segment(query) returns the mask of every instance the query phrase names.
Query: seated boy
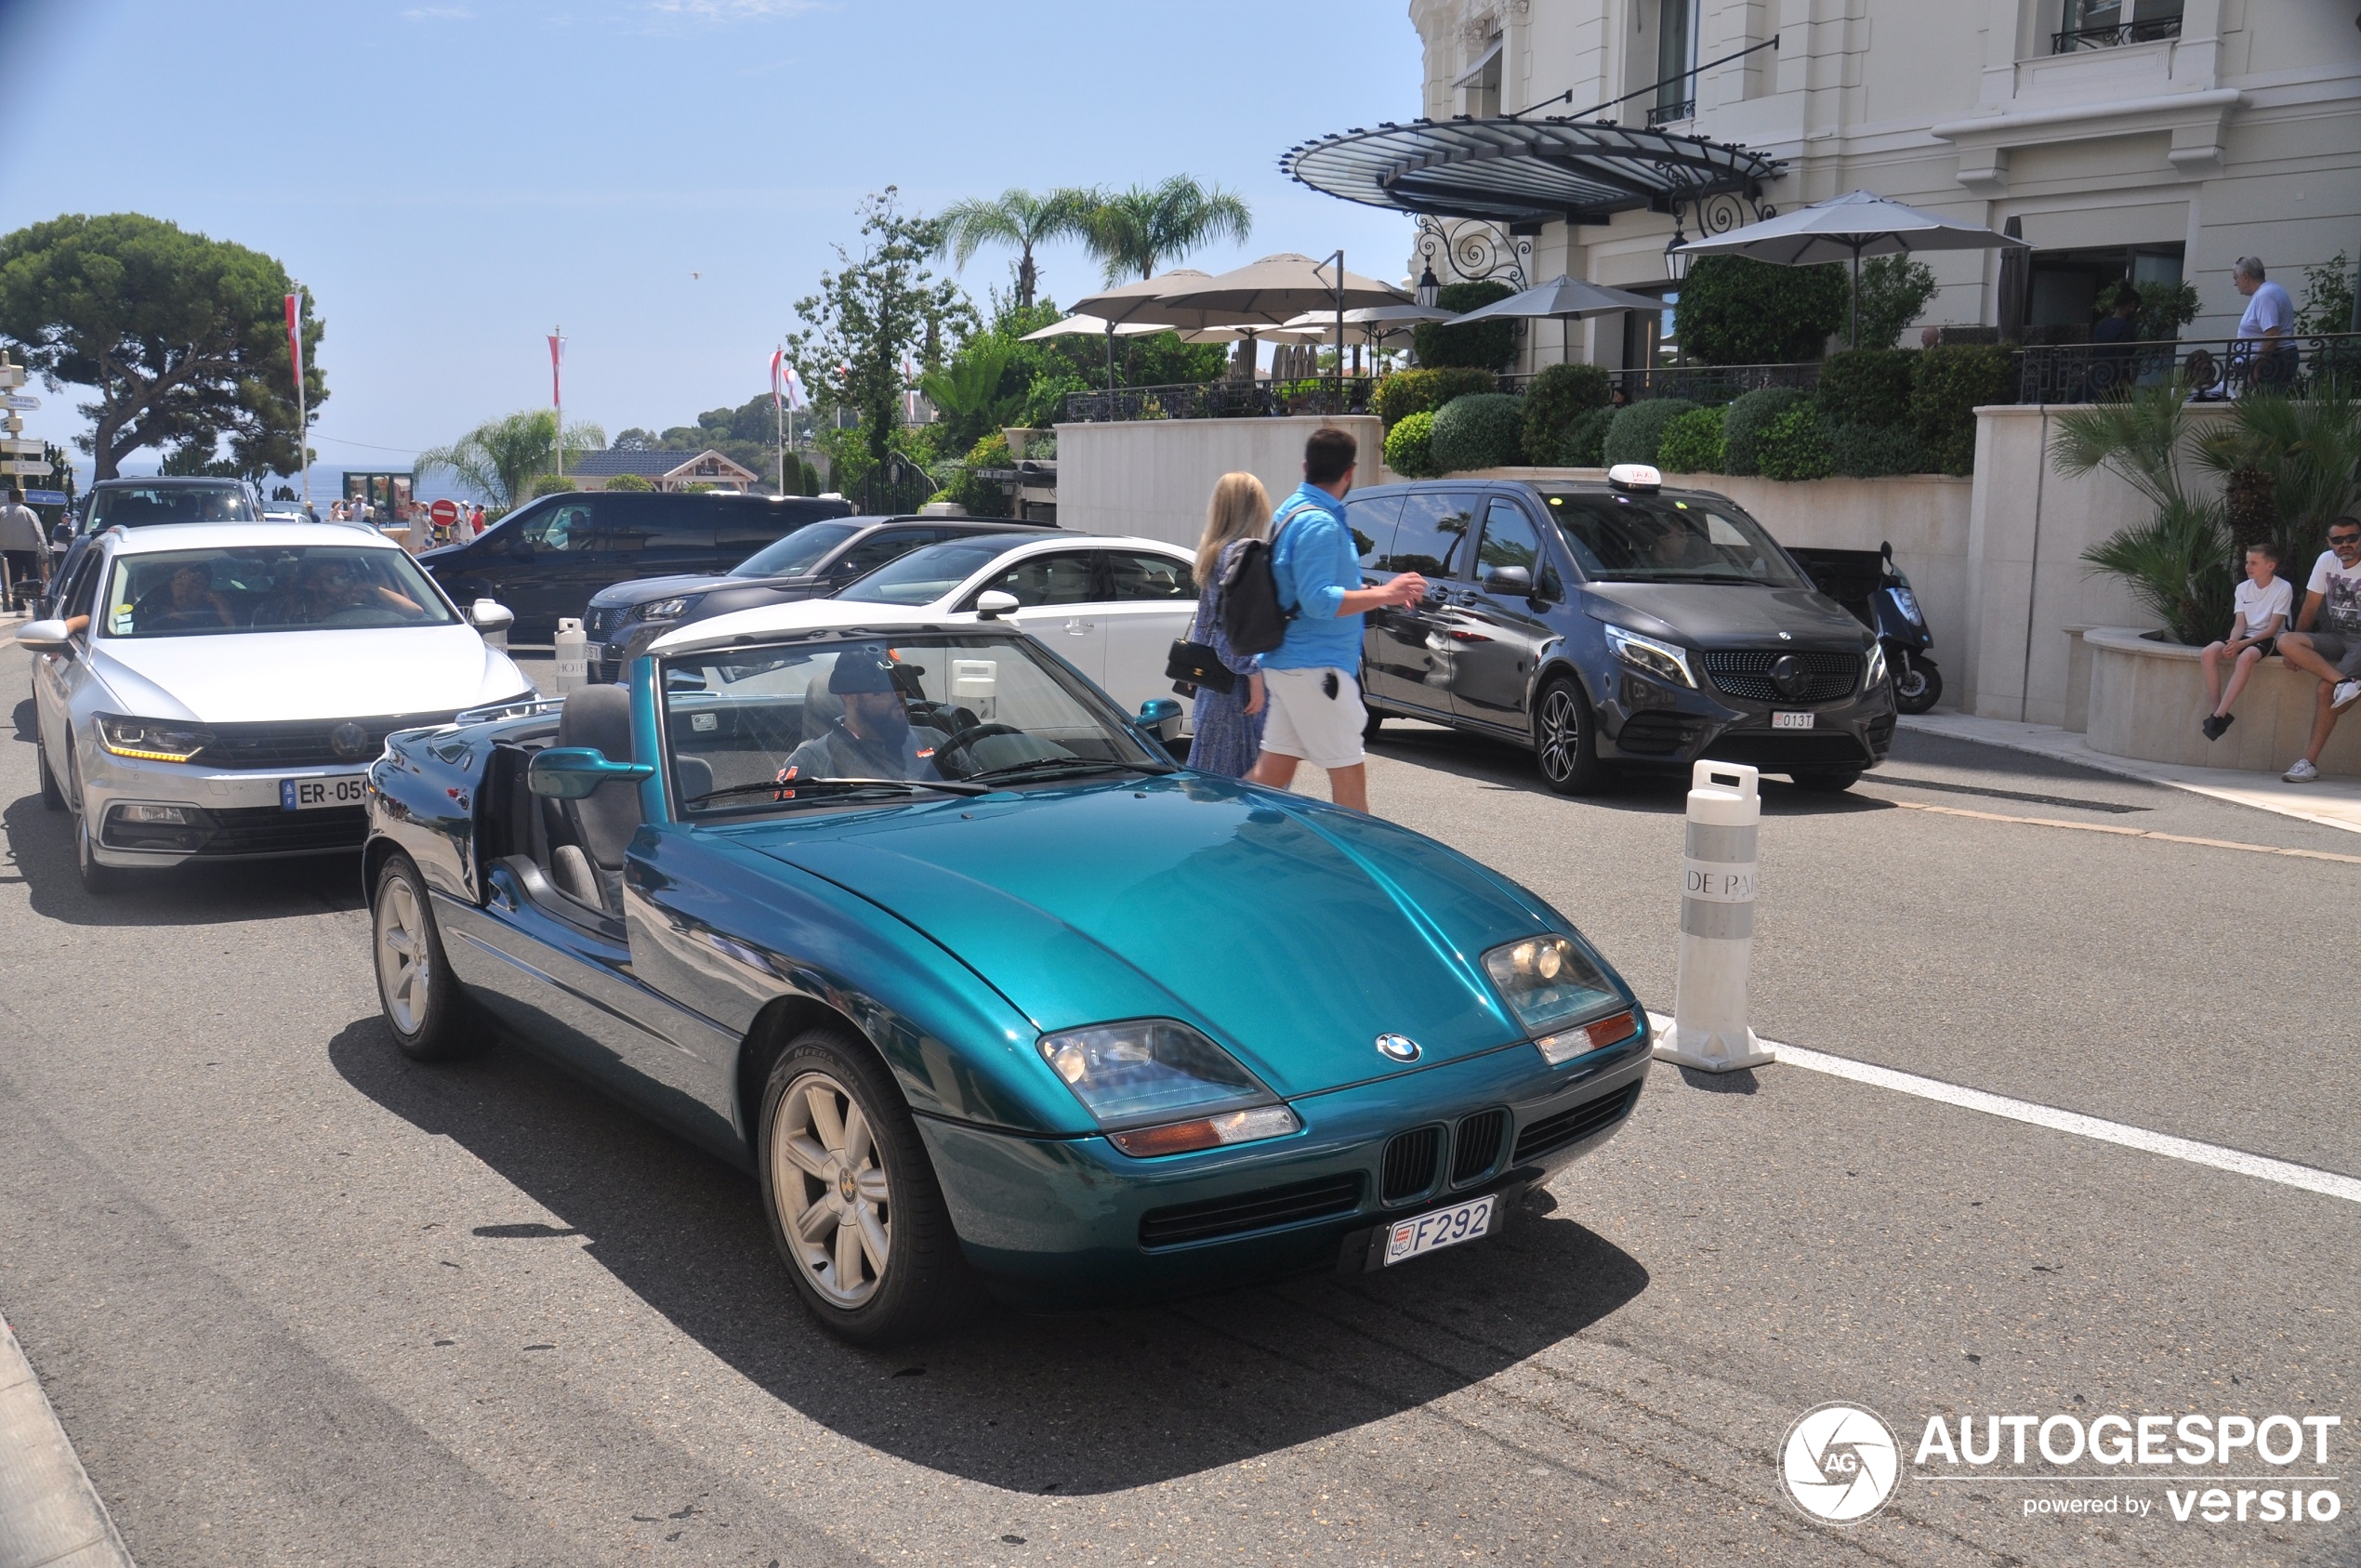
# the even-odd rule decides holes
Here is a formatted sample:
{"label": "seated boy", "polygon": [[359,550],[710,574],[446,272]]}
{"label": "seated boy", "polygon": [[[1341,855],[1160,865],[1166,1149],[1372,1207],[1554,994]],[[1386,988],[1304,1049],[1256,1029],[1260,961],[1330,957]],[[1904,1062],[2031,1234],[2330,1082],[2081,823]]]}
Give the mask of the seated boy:
{"label": "seated boy", "polygon": [[[2246,580],[2238,584],[2234,596],[2234,619],[2227,639],[2208,644],[2201,655],[2210,708],[2200,728],[2209,741],[2218,739],[2235,720],[2230,711],[2259,661],[2272,653],[2277,636],[2286,626],[2292,606],[2292,586],[2276,576],[2279,554],[2275,545],[2265,542],[2249,546],[2245,553]],[[2223,665],[2232,665],[2225,687]]]}

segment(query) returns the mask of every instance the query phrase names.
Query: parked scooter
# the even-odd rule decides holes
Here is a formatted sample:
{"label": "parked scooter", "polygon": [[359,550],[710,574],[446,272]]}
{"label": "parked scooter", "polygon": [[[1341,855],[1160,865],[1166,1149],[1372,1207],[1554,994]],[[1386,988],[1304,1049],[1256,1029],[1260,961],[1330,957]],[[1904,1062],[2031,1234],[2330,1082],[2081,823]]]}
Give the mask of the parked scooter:
{"label": "parked scooter", "polygon": [[1936,705],[1943,689],[1941,675],[1929,654],[1933,639],[1906,575],[1893,566],[1892,543],[1883,542],[1879,551],[1792,548],[1788,551],[1820,587],[1877,633],[1883,649],[1897,708],[1904,714],[1922,714]]}

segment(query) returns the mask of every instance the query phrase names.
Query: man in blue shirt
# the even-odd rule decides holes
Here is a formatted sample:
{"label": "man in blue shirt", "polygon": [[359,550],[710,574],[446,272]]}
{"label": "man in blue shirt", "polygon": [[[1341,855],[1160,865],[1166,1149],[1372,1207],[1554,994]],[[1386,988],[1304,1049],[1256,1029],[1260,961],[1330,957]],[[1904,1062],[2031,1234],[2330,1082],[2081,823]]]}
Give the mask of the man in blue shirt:
{"label": "man in blue shirt", "polygon": [[2252,355],[2245,365],[2253,384],[2265,388],[2281,389],[2294,377],[2297,355],[2286,341],[2294,335],[2294,312],[2290,298],[2282,285],[2266,282],[2263,264],[2255,257],[2241,257],[2234,267],[2234,286],[2249,300],[2237,330],[2242,353]]}
{"label": "man in blue shirt", "polygon": [[1342,502],[1352,487],[1358,445],[1344,430],[1323,427],[1306,441],[1303,484],[1276,509],[1271,563],[1280,606],[1292,613],[1281,647],[1261,656],[1269,710],[1260,757],[1247,780],[1286,789],[1302,760],[1326,771],[1332,797],[1338,804],[1366,812],[1368,808],[1363,735],[1366,718],[1357,682],[1365,611],[1416,605],[1428,591],[1424,577],[1411,572],[1377,587],[1363,587],[1357,550]]}

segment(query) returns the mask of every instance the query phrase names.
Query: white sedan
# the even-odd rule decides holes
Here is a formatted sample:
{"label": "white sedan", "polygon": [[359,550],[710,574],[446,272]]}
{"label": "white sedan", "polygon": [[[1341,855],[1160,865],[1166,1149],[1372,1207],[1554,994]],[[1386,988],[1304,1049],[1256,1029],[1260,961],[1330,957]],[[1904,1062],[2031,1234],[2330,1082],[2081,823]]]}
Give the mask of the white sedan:
{"label": "white sedan", "polygon": [[509,613],[487,600],[462,613],[395,543],[340,525],[300,523],[186,526],[106,533],[92,540],[58,600],[61,616],[24,626],[17,639],[36,653],[33,679],[43,802],[73,812],[79,873],[91,891],[108,891],[126,868],[357,850],[363,838],[366,772],[390,731],[444,721],[459,711],[534,697],[532,683],[481,633],[507,626]]}
{"label": "white sedan", "polygon": [[[1022,629],[1095,681],[1127,712],[1136,714],[1144,701],[1176,694],[1166,669],[1172,641],[1187,637],[1197,609],[1193,555],[1167,543],[1141,538],[1057,534],[1027,536],[986,535],[947,541],[907,553],[829,598],[735,612],[692,624],[653,642],[651,652],[736,635],[850,625],[953,625],[988,618]],[[856,611],[868,611],[873,622],[847,618]]]}

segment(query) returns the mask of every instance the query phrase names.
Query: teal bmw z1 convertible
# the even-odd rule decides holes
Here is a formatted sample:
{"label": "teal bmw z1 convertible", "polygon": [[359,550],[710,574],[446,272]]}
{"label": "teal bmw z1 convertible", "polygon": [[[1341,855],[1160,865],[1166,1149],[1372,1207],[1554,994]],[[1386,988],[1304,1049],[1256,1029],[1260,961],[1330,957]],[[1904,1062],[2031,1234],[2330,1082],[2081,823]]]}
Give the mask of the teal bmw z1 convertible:
{"label": "teal bmw z1 convertible", "polygon": [[756,1177],[776,1245],[817,1318],[849,1339],[903,1338],[940,1324],[982,1282],[1005,1298],[1053,1305],[1211,1288],[1303,1269],[1377,1270],[1495,1232],[1523,1189],[1604,1140],[1630,1112],[1648,1065],[1647,1031],[1632,993],[1559,913],[1516,884],[1431,839],[1357,812],[1175,766],[1158,738],[1176,708],[1160,698],[1135,719],[1032,637],[989,621],[948,626],[864,604],[832,627],[766,631],[732,616],[679,633],[613,684],[394,735],[372,772],[365,863],[383,1014],[400,1048],[420,1060],[466,1053],[498,1031],[552,1057]]}

